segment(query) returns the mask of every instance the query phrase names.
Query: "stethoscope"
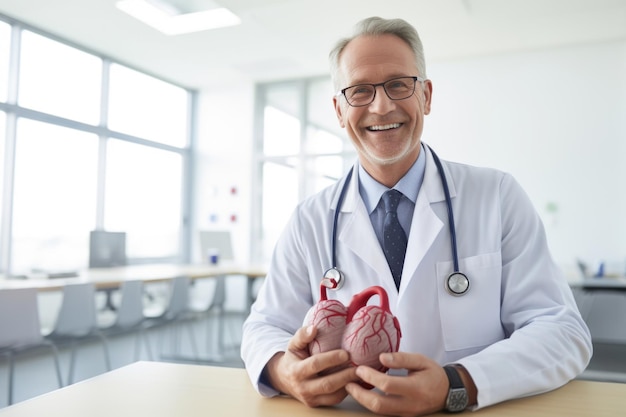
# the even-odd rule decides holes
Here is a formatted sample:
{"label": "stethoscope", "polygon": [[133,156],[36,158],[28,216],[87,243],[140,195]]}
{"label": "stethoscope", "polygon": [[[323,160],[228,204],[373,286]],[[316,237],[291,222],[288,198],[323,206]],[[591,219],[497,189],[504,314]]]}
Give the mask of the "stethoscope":
{"label": "stethoscope", "polygon": [[[456,234],[453,212],[447,180],[440,160],[434,151],[430,149],[432,155],[441,179],[446,202],[449,224],[454,271],[449,275],[445,281],[445,288],[450,295],[459,296],[466,294],[469,290],[470,284],[468,277],[459,270],[459,265],[457,249]],[[337,267],[336,256],[336,248],[337,228],[340,209],[347,191],[353,171],[352,167],[344,183],[338,199],[334,215],[331,246],[332,256],[332,267],[325,271],[321,284],[332,290],[339,290],[343,285],[345,281],[345,277],[342,271]]]}

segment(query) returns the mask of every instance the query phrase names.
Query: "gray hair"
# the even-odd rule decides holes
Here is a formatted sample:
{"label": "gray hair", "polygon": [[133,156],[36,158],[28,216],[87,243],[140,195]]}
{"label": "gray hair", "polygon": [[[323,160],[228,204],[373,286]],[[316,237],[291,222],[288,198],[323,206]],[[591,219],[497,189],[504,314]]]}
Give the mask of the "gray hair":
{"label": "gray hair", "polygon": [[415,62],[419,76],[426,78],[426,72],[425,61],[422,43],[415,28],[403,19],[385,19],[378,17],[371,17],[360,21],[355,25],[355,29],[353,35],[347,38],[341,39],[331,51],[329,56],[331,75],[335,91],[340,88],[339,81],[339,63],[342,52],[351,41],[360,36],[378,36],[388,34],[394,35],[406,42],[415,54]]}

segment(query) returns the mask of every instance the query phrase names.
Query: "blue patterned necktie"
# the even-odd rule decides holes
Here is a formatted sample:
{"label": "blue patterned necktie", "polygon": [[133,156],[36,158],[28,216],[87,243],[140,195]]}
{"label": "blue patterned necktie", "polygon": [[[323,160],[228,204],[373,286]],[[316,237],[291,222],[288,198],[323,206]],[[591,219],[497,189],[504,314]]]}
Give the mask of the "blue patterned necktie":
{"label": "blue patterned necktie", "polygon": [[384,193],[382,197],[385,207],[385,216],[383,228],[383,250],[390,268],[397,289],[399,289],[405,255],[407,244],[407,237],[399,222],[397,215],[397,207],[402,195],[398,190],[392,189]]}

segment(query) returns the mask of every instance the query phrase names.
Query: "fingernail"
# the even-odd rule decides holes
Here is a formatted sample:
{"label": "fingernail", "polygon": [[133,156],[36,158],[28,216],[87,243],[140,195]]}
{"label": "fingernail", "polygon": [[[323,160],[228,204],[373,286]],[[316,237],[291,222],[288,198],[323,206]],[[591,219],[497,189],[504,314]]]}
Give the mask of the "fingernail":
{"label": "fingernail", "polygon": [[306,333],[308,336],[312,335],[314,326],[313,325],[309,325],[306,330]]}

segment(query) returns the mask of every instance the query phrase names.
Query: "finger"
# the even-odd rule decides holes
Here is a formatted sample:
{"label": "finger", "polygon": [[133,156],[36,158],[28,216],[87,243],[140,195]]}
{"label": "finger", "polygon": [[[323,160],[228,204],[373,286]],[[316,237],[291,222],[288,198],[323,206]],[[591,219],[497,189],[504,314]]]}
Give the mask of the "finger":
{"label": "finger", "polygon": [[371,411],[376,414],[394,414],[390,410],[394,408],[394,398],[396,397],[385,396],[375,391],[363,388],[362,386],[357,383],[350,383],[346,385],[346,391],[360,404]]}
{"label": "finger", "polygon": [[346,368],[345,368],[309,381],[308,383],[311,390],[319,394],[327,394],[335,392],[339,390],[343,390],[348,383],[359,381],[359,378],[356,374],[356,368],[351,366]]}
{"label": "finger", "polygon": [[348,382],[358,380],[354,367],[350,367],[329,375],[316,377],[302,382],[299,391],[301,395],[301,401],[310,406],[331,405],[339,404],[347,395],[345,387]]}
{"label": "finger", "polygon": [[349,360],[350,358],[348,352],[344,350],[334,350],[332,351],[324,352],[312,356],[301,362],[302,371],[307,374],[316,374],[324,372],[328,373],[332,373],[340,369],[347,368],[349,365]]}
{"label": "finger", "polygon": [[406,369],[416,371],[426,369],[429,363],[429,359],[422,355],[418,354],[403,352],[396,352],[392,353],[384,353],[379,356],[380,362],[386,367],[392,369]]}
{"label": "finger", "polygon": [[356,375],[364,382],[379,389],[381,391],[387,394],[391,394],[400,395],[406,393],[410,388],[410,381],[404,376],[391,376],[374,369],[368,366],[359,366],[356,371]]}
{"label": "finger", "polygon": [[319,395],[312,397],[307,397],[300,400],[309,407],[330,406],[337,405],[343,401],[348,394],[346,390],[342,388],[342,389],[333,393],[324,395]]}

